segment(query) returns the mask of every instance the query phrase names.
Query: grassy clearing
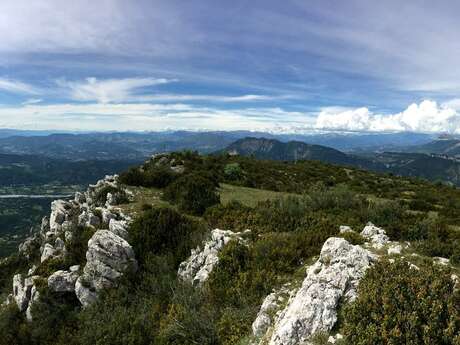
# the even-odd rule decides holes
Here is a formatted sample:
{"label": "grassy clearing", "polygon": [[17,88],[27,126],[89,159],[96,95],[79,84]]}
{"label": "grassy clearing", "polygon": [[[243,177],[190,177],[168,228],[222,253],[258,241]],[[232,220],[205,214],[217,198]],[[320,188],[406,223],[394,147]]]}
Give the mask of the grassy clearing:
{"label": "grassy clearing", "polygon": [[122,211],[130,216],[134,216],[140,213],[143,205],[162,206],[166,206],[171,204],[161,199],[162,193],[161,189],[141,187],[135,187],[131,186],[126,189],[133,193],[133,199],[129,203],[123,204],[119,206]]}
{"label": "grassy clearing", "polygon": [[[296,194],[281,192],[277,192],[259,189],[237,186],[226,184],[221,184],[219,190],[221,201],[221,203],[225,205],[233,200],[238,201],[247,206],[252,207],[256,206],[258,202],[276,199],[290,195],[294,195]],[[157,188],[135,187],[131,186],[127,189],[133,193],[133,200],[126,204],[120,205],[121,210],[125,213],[133,216],[137,214],[141,211],[142,205],[163,206],[169,206],[173,207],[174,206],[162,199],[162,190]]]}
{"label": "grassy clearing", "polygon": [[296,194],[282,192],[278,192],[260,189],[251,188],[231,185],[227,184],[221,184],[219,191],[221,199],[221,203],[225,205],[233,200],[238,201],[247,206],[252,207],[256,206],[258,202],[269,200],[272,200],[291,195],[291,196]]}

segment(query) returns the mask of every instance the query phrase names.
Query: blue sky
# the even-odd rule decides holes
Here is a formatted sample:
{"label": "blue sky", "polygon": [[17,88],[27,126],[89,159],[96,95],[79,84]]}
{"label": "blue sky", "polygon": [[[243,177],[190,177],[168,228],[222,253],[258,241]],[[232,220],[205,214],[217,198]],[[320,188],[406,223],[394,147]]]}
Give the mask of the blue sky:
{"label": "blue sky", "polygon": [[166,129],[221,130],[243,129],[279,132],[305,132],[317,130],[446,132],[460,133],[460,32],[457,15],[460,11],[460,3],[456,1],[386,1],[346,0],[277,1],[205,0],[200,1],[106,0],[95,1],[23,0],[4,0],[0,5],[0,127],[32,129],[79,130],[162,130]]}

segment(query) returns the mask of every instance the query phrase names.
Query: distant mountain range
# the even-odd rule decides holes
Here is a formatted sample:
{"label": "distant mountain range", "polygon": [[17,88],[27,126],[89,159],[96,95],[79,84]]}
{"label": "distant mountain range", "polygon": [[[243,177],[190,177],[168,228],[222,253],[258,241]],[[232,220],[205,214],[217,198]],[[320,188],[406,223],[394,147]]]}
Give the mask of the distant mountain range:
{"label": "distant mountain range", "polygon": [[[438,154],[415,153],[405,152],[377,152],[379,153],[368,152],[361,155],[349,154],[327,147],[319,145],[312,145],[296,141],[285,143],[273,139],[257,138],[245,138],[237,141],[228,146],[224,151],[230,154],[237,154],[247,156],[252,156],[259,159],[265,159],[289,161],[302,160],[316,160],[333,164],[350,166],[373,171],[392,173],[397,175],[419,177],[434,181],[440,181],[449,182],[456,185],[460,185],[460,162],[453,158],[445,157]],[[436,147],[436,141],[430,145]],[[415,149],[421,149],[420,146]]]}
{"label": "distant mountain range", "polygon": [[8,130],[0,130],[0,153],[37,155],[60,159],[75,160],[100,159],[104,160],[119,159],[143,159],[154,153],[174,151],[186,149],[207,153],[223,149],[235,141],[247,137],[275,139],[284,142],[294,141],[326,146],[342,151],[352,151],[359,152],[363,151],[384,150],[400,151],[409,146],[426,144],[433,140],[431,136],[425,134],[409,133],[370,134],[362,133],[324,133],[302,134],[283,134],[277,135],[263,132],[235,131],[226,132],[222,131],[206,132],[172,131],[159,132],[89,133],[57,133]]}

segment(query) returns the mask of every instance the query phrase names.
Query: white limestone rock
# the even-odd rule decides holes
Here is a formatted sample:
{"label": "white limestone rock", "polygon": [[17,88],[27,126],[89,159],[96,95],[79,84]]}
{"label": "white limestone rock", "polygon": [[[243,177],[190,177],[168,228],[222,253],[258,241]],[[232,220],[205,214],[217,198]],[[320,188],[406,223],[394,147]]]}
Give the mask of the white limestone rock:
{"label": "white limestone rock", "polygon": [[95,288],[90,285],[90,283],[85,281],[83,276],[80,276],[77,280],[75,286],[75,291],[76,295],[83,307],[89,306],[95,302],[96,302],[98,296],[96,291]]}
{"label": "white limestone rock", "polygon": [[310,337],[318,332],[330,332],[337,320],[337,308],[340,300],[351,301],[357,297],[357,285],[369,266],[376,260],[376,256],[372,254],[367,250],[359,246],[352,245],[344,239],[332,237],[323,244],[319,260],[307,270],[307,275],[301,287],[296,294],[290,301],[275,323],[272,335],[268,345],[295,345],[307,342]]}
{"label": "white limestone rock", "polygon": [[339,230],[341,234],[349,232],[354,232],[350,226],[342,225],[339,228]]}
{"label": "white limestone rock", "polygon": [[[211,236],[210,240],[204,243],[203,249],[197,248],[191,252],[191,256],[185,261],[180,264],[178,271],[178,276],[185,281],[189,281],[194,285],[200,285],[206,281],[212,270],[218,262],[218,255],[225,245],[233,239],[242,240],[243,233],[235,233],[231,231],[216,229],[211,232]],[[244,233],[250,232],[248,229]]]}
{"label": "white limestone rock", "polygon": [[369,240],[373,248],[378,249],[380,249],[389,242],[389,238],[386,234],[385,230],[380,228],[369,222],[364,228],[361,233],[361,234],[365,239]]}
{"label": "white limestone rock", "polygon": [[433,257],[433,259],[434,263],[444,266],[448,266],[450,262],[448,258],[438,257]]}
{"label": "white limestone rock", "polygon": [[79,204],[81,205],[85,203],[86,201],[86,199],[84,193],[78,192],[75,193],[74,201]]}
{"label": "white limestone rock", "polygon": [[260,338],[266,333],[269,328],[274,322],[276,318],[277,313],[283,308],[283,303],[285,303],[289,298],[295,296],[296,290],[291,288],[289,283],[284,285],[284,286],[268,295],[264,300],[257,315],[255,320],[252,325],[252,329],[254,337]]}
{"label": "white limestone rock", "polygon": [[397,243],[391,243],[388,248],[387,250],[387,254],[390,255],[400,255],[403,249],[402,245],[396,242]]}
{"label": "white limestone rock", "polygon": [[334,344],[338,341],[343,339],[343,336],[339,333],[338,333],[334,336],[330,336],[328,339],[328,343]]}
{"label": "white limestone rock", "polygon": [[50,230],[55,233],[58,233],[61,229],[61,225],[66,219],[68,215],[72,209],[72,203],[62,200],[56,200],[51,203],[51,212],[49,220]]}
{"label": "white limestone rock", "polygon": [[28,306],[30,296],[30,292],[33,285],[32,280],[25,278],[20,274],[16,274],[13,278],[13,296],[15,300],[20,311],[22,312],[26,310]]}
{"label": "white limestone rock", "polygon": [[29,322],[32,321],[33,317],[32,312],[32,307],[35,302],[39,300],[40,294],[35,285],[31,287],[30,298],[28,306],[26,310],[26,318]]}
{"label": "white limestone rock", "polygon": [[79,276],[78,273],[74,272],[60,270],[55,272],[50,276],[48,278],[48,286],[51,291],[58,292],[73,292],[75,289],[75,283]]}
{"label": "white limestone rock", "polygon": [[101,211],[102,219],[102,223],[107,224],[112,220],[116,220],[117,216],[117,215],[110,210],[106,208],[102,208]]}
{"label": "white limestone rock", "polygon": [[44,246],[41,257],[41,262],[43,262],[46,260],[56,257],[58,254],[58,252],[51,244],[47,243]]}
{"label": "white limestone rock", "polygon": [[126,240],[127,240],[129,235],[128,230],[129,223],[125,220],[122,220],[110,219],[109,224],[109,231],[110,231],[115,234]]}
{"label": "white limestone rock", "polygon": [[78,285],[78,290],[76,287],[76,294],[81,303],[85,305],[94,301],[94,297],[98,291],[115,286],[117,279],[127,272],[137,270],[137,262],[132,248],[127,241],[108,230],[98,230],[88,242],[88,249],[86,255],[87,262],[84,268],[82,277],[77,281]]}

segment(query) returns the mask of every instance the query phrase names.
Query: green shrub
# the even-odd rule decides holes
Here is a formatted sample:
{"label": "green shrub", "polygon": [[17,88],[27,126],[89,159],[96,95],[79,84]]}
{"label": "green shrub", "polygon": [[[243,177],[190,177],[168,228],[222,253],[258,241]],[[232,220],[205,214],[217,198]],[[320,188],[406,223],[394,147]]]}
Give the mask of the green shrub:
{"label": "green shrub", "polygon": [[94,198],[94,201],[97,206],[104,206],[107,200],[107,193],[111,193],[118,202],[119,204],[124,203],[129,201],[129,199],[125,191],[121,188],[119,188],[107,185],[103,187],[98,190],[97,191]]}
{"label": "green shrub", "polygon": [[229,180],[237,180],[242,178],[243,176],[243,172],[239,163],[227,163],[229,164],[225,165],[224,171],[225,177]]}
{"label": "green shrub", "polygon": [[399,260],[392,264],[385,262],[379,262],[373,268],[369,269],[359,286],[359,294],[357,300],[344,308],[344,331],[348,342],[352,344],[460,344],[460,292],[454,290],[454,284],[450,276],[450,272],[434,266],[422,267],[418,270],[408,268],[408,263]]}
{"label": "green shrub", "polygon": [[365,242],[365,240],[360,234],[353,231],[354,232],[347,232],[339,234],[338,237],[342,237],[343,238],[349,242],[354,245],[363,245]]}
{"label": "green shrub", "polygon": [[196,289],[190,286],[182,285],[177,288],[165,314],[161,322],[158,340],[158,345],[192,345],[196,344],[211,345],[216,345],[221,344],[218,337],[215,327],[216,311],[208,302],[205,296],[200,289]]}
{"label": "green shrub", "polygon": [[196,241],[204,231],[201,225],[196,221],[182,215],[173,209],[169,208],[154,208],[145,211],[138,217],[134,221],[129,227],[130,241],[136,253],[136,257],[143,263],[150,254],[159,255],[172,255],[176,264],[185,259],[190,253],[191,248],[195,246]]}
{"label": "green shrub", "polygon": [[42,262],[37,268],[35,272],[36,275],[39,275],[43,277],[47,277],[54,273],[55,271],[60,270],[64,270],[68,269],[68,264],[63,257],[57,257],[53,258],[50,258]]}
{"label": "green shrub", "polygon": [[13,276],[18,273],[27,272],[29,265],[28,260],[22,254],[16,253],[4,259],[0,259],[0,294],[6,292],[10,292],[12,281]]}
{"label": "green shrub", "polygon": [[29,340],[29,336],[27,324],[23,313],[21,313],[15,302],[7,306],[0,306],[0,345],[10,345],[14,344],[21,345],[26,345],[30,344]]}
{"label": "green shrub", "polygon": [[122,173],[119,176],[119,181],[124,184],[126,185],[137,186],[144,186],[144,175],[142,171],[137,167],[133,167]]}
{"label": "green shrub", "polygon": [[29,324],[30,340],[31,344],[54,344],[58,338],[66,335],[61,333],[66,329],[68,324],[77,323],[77,314],[80,309],[80,304],[74,293],[53,293],[46,288],[40,290],[40,298],[32,306],[33,321]]}
{"label": "green shrub", "polygon": [[186,175],[178,179],[172,183],[165,189],[164,196],[165,199],[176,204],[182,211],[196,215],[202,215],[208,207],[212,206],[220,202],[220,198],[217,192],[217,186],[215,182],[200,175],[194,174],[192,175]]}
{"label": "green shrub", "polygon": [[72,239],[66,243],[66,248],[67,250],[65,258],[68,263],[73,265],[77,264],[83,267],[86,262],[86,253],[88,246],[88,242],[90,238],[94,235],[95,231],[94,229],[90,227],[78,226],[73,232]]}

